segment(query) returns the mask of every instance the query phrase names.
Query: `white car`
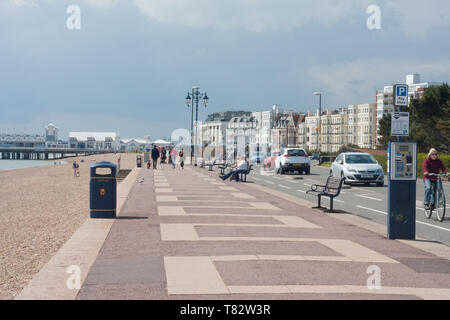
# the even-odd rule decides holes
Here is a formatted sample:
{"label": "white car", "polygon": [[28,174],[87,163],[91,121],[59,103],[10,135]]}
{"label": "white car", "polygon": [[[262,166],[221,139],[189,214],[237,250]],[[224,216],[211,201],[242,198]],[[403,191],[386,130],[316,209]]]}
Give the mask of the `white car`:
{"label": "white car", "polygon": [[287,172],[298,172],[299,174],[304,173],[308,175],[310,174],[310,160],[305,150],[300,148],[286,148],[281,150],[280,154],[275,160],[275,170],[277,174],[283,174]]}
{"label": "white car", "polygon": [[330,173],[334,176],[339,177],[345,177],[345,184],[360,183],[370,184],[371,183],[375,183],[379,186],[384,186],[384,173],[382,168],[374,157],[367,153],[352,152],[350,153],[341,153],[332,164]]}

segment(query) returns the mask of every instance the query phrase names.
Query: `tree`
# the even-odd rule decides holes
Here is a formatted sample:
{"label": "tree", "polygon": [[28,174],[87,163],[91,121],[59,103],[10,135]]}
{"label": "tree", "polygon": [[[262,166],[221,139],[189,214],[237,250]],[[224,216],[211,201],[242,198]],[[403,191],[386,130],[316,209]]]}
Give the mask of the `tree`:
{"label": "tree", "polygon": [[[432,148],[436,148],[439,152],[448,154],[450,151],[450,86],[446,83],[440,86],[435,86],[431,87],[426,90],[423,98],[419,99],[412,99],[408,108],[402,110],[410,113],[410,133],[409,137],[403,139],[403,141],[413,141],[418,143],[418,151],[422,153],[426,153]],[[396,141],[396,137],[391,137],[391,126],[392,114],[385,114],[379,123],[379,129],[378,133],[381,137],[379,144],[379,148],[386,149],[389,141]]]}
{"label": "tree", "polygon": [[389,141],[396,141],[396,137],[392,137],[391,134],[391,128],[392,116],[389,112],[388,114],[384,114],[382,118],[379,122],[379,128],[378,133],[381,137],[379,143],[379,148],[385,150],[387,149]]}
{"label": "tree", "polygon": [[425,91],[423,99],[413,99],[407,109],[410,113],[410,140],[418,143],[419,152],[428,152],[430,148],[435,148],[440,152],[445,153],[449,153],[450,141],[450,88],[446,82],[444,85],[431,87]]}

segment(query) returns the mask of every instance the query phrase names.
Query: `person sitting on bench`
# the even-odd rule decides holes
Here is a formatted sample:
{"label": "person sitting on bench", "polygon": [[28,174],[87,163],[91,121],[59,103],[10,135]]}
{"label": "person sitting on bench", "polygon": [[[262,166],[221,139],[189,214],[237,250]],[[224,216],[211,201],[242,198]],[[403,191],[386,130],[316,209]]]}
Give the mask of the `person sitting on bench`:
{"label": "person sitting on bench", "polygon": [[247,161],[243,158],[245,157],[241,157],[239,162],[238,162],[237,166],[233,168],[230,172],[220,177],[224,180],[228,179],[231,175],[232,176],[232,180],[239,181],[239,174],[247,172],[248,168],[248,166]]}

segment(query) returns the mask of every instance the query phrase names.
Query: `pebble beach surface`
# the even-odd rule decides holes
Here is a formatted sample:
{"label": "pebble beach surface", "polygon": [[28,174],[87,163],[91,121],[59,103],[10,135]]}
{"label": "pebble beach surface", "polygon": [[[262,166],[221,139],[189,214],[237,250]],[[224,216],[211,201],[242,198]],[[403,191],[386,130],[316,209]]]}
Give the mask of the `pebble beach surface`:
{"label": "pebble beach surface", "polygon": [[[89,217],[89,196],[90,164],[101,161],[109,161],[117,164],[118,155],[110,154],[64,159],[65,164],[6,171],[0,171],[0,300],[13,299],[71,236]],[[133,169],[136,165],[136,154],[121,154],[121,169]],[[80,165],[80,177],[76,178],[73,175],[72,164],[75,159]]]}

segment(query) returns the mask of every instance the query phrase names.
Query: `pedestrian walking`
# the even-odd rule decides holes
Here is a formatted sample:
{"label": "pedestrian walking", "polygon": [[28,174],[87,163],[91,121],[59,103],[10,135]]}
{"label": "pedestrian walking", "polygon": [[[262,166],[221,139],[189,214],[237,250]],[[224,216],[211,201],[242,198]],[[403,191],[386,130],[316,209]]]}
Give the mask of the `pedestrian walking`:
{"label": "pedestrian walking", "polygon": [[173,148],[170,153],[170,159],[172,164],[172,168],[175,169],[176,167],[176,161],[178,152],[177,151],[175,148]]}
{"label": "pedestrian walking", "polygon": [[72,166],[74,175],[74,177],[77,177],[77,163],[78,162],[74,161]]}
{"label": "pedestrian walking", "polygon": [[184,149],[181,149],[181,150],[178,155],[179,157],[180,165],[182,170],[184,170]]}
{"label": "pedestrian walking", "polygon": [[151,152],[151,156],[153,164],[153,169],[157,169],[157,162],[160,155],[160,154],[159,150],[155,147],[157,146],[153,146],[153,148]]}

